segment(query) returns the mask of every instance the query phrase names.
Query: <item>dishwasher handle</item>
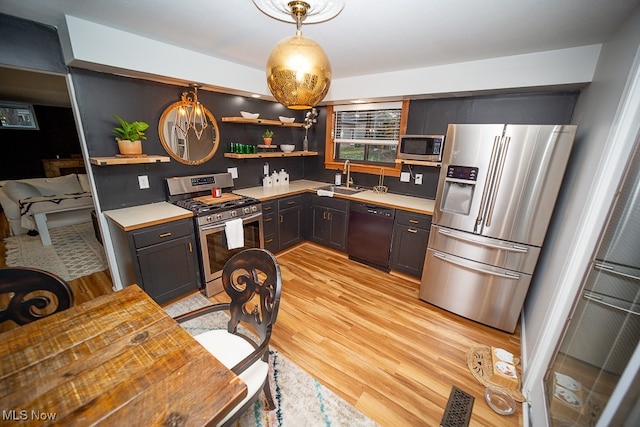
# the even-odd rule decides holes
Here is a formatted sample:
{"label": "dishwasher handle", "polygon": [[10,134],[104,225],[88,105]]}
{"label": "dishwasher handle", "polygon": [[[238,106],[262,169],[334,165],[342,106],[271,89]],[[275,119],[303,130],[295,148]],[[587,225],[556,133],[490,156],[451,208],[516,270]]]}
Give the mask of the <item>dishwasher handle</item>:
{"label": "dishwasher handle", "polygon": [[395,209],[366,203],[357,203],[351,202],[350,211],[360,213],[372,215],[376,215],[386,217],[392,219],[395,217]]}

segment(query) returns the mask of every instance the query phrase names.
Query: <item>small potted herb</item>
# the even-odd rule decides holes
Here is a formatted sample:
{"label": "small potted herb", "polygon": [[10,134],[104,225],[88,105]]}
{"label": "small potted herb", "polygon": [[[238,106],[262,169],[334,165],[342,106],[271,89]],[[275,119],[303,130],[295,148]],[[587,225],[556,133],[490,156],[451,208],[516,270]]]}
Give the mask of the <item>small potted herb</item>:
{"label": "small potted herb", "polygon": [[266,145],[270,145],[271,144],[274,133],[274,132],[268,129],[262,134],[264,144]]}
{"label": "small potted herb", "polygon": [[120,154],[127,155],[138,155],[142,154],[142,147],[141,140],[146,139],[144,132],[149,128],[149,124],[141,121],[136,121],[129,123],[117,115],[112,115],[116,118],[120,125],[120,126],[114,128],[113,133],[118,136],[115,138],[118,143]]}

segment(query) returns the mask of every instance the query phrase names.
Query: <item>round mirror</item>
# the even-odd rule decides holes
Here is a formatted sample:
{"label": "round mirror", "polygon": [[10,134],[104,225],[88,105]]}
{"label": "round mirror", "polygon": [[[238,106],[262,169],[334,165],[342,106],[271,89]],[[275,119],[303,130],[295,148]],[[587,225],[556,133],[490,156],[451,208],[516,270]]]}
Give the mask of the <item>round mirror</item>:
{"label": "round mirror", "polygon": [[185,92],[182,96],[182,100],[174,103],[165,109],[159,121],[158,131],[161,142],[164,148],[170,156],[179,162],[191,165],[196,165],[204,163],[214,155],[219,145],[219,131],[217,123],[212,114],[201,104],[197,100],[197,95],[193,92]]}

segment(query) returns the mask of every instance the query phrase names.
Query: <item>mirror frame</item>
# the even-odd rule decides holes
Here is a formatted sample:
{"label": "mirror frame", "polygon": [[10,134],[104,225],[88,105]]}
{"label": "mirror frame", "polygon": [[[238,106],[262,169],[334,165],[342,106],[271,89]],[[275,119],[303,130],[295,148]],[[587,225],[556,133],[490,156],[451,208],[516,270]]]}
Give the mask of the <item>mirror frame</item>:
{"label": "mirror frame", "polygon": [[200,165],[211,159],[217,151],[220,143],[220,134],[218,125],[216,120],[209,110],[201,104],[200,105],[213,129],[214,133],[213,148],[207,155],[200,159],[194,160],[185,159],[181,157],[170,148],[170,145],[165,136],[165,127],[167,119],[174,111],[181,107],[187,106],[191,104],[190,101],[182,100],[173,103],[164,110],[160,118],[158,125],[158,132],[161,144],[170,157],[181,163],[189,165]]}

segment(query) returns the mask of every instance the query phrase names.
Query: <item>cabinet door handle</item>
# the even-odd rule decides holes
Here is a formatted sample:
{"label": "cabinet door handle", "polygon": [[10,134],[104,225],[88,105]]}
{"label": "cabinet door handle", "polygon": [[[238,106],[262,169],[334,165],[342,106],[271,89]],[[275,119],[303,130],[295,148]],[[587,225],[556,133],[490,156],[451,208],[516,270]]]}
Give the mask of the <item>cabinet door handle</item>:
{"label": "cabinet door handle", "polygon": [[413,228],[409,228],[406,230],[410,233],[417,233],[418,231],[418,230]]}
{"label": "cabinet door handle", "polygon": [[268,219],[264,219],[264,222],[271,222],[273,218],[266,218]]}
{"label": "cabinet door handle", "polygon": [[280,223],[283,223],[283,216],[281,215],[280,214],[279,219]]}
{"label": "cabinet door handle", "polygon": [[159,237],[162,238],[171,236],[173,234],[170,232],[165,232],[167,233],[163,233],[159,234]]}
{"label": "cabinet door handle", "polygon": [[188,244],[189,248],[189,252],[192,253],[193,251],[192,244],[190,241]]}
{"label": "cabinet door handle", "polygon": [[419,220],[411,219],[408,221],[413,224],[418,224],[419,222]]}
{"label": "cabinet door handle", "polygon": [[323,211],[323,219],[327,219],[327,212],[325,211]]}
{"label": "cabinet door handle", "polygon": [[331,214],[331,212],[327,212],[327,219],[330,220],[332,219]]}
{"label": "cabinet door handle", "polygon": [[263,207],[263,211],[268,211],[272,210],[272,207]]}
{"label": "cabinet door handle", "polygon": [[273,239],[267,239],[265,243],[272,243],[273,241]]}

